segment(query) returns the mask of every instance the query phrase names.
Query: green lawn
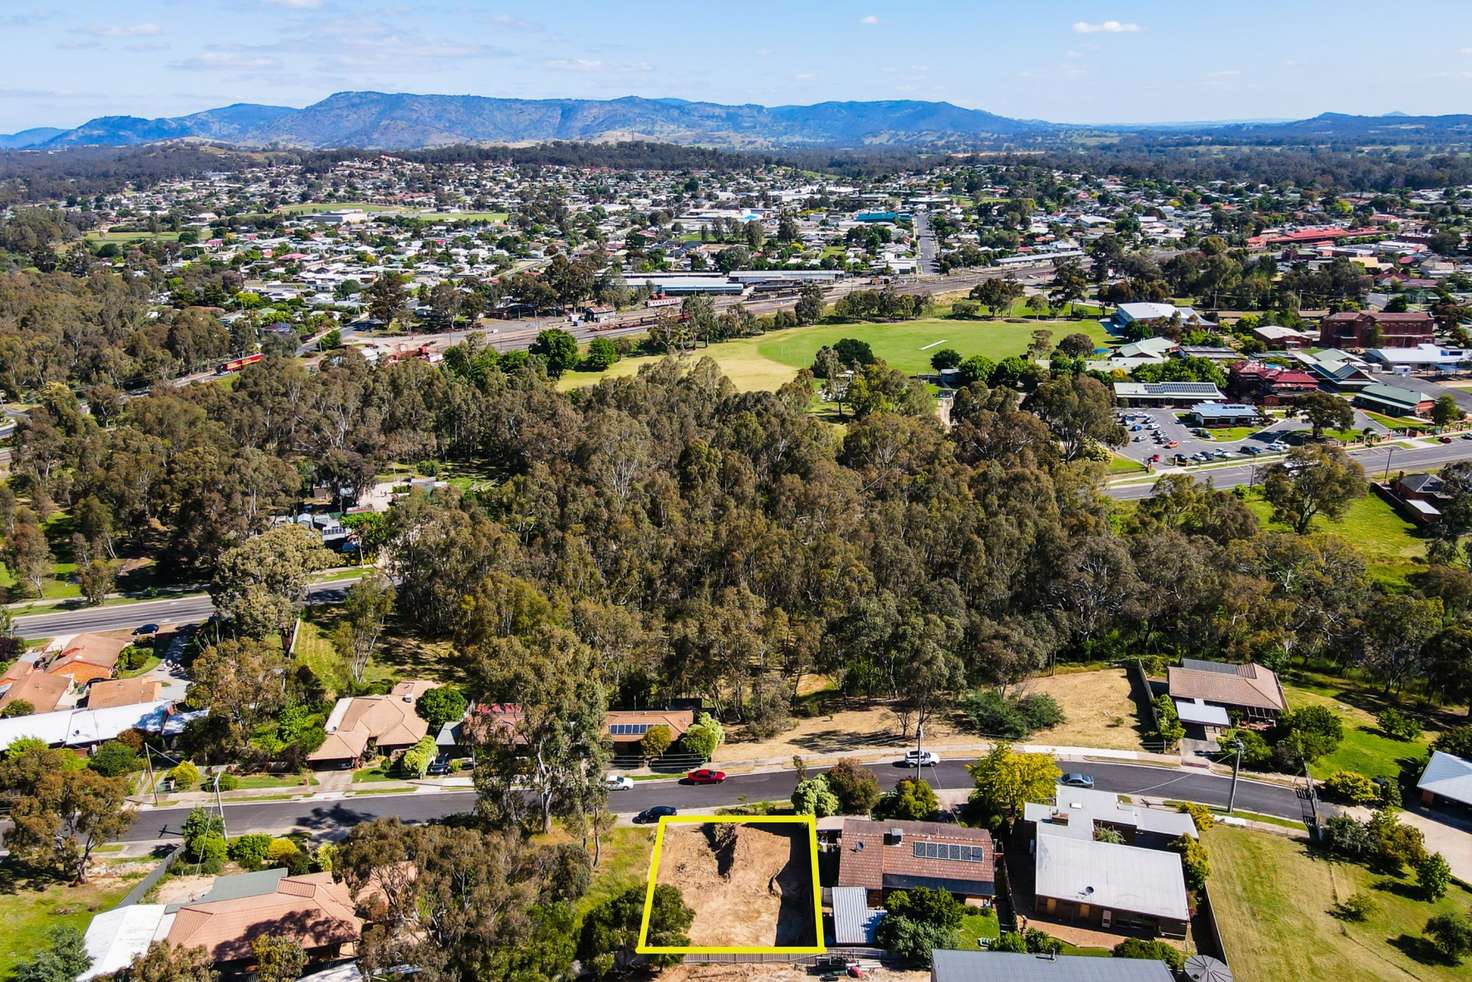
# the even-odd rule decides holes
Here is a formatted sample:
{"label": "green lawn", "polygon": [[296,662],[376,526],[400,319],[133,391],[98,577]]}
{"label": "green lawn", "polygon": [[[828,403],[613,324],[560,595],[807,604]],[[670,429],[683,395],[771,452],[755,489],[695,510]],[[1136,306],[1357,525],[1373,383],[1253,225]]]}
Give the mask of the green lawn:
{"label": "green lawn", "polygon": [[1417,420],[1410,420],[1386,415],[1366,410],[1366,415],[1371,419],[1392,430],[1425,430],[1430,424]]}
{"label": "green lawn", "polygon": [[[237,790],[245,790],[302,787],[319,783],[306,771],[294,774],[258,774],[237,776]],[[204,782],[206,787],[213,787],[211,780]]]}
{"label": "green lawn", "polygon": [[84,233],[84,239],[98,244],[113,243],[121,244],[134,242],[156,240],[175,241],[179,238],[180,232],[170,231],[151,232],[145,231],[94,231]]}
{"label": "green lawn", "polygon": [[394,206],[389,206],[360,201],[349,201],[345,202],[313,202],[289,204],[278,207],[277,211],[282,213],[293,214],[315,213],[324,211],[354,209],[366,212],[385,212],[402,210]]}
{"label": "green lawn", "polygon": [[1000,935],[1000,928],[997,916],[993,910],[969,908],[958,931],[961,948],[970,950],[982,947],[978,939],[997,939]]}
{"label": "green lawn", "polygon": [[1107,471],[1109,475],[1128,475],[1145,473],[1146,469],[1143,464],[1118,454],[1113,454],[1108,464]]}
{"label": "green lawn", "polygon": [[1332,684],[1305,680],[1298,682],[1284,682],[1284,692],[1291,709],[1311,705],[1325,705],[1344,720],[1344,738],[1335,752],[1311,765],[1310,772],[1320,780],[1339,770],[1351,770],[1373,777],[1379,776],[1394,777],[1401,772],[1400,759],[1419,759],[1427,755],[1429,742],[1424,733],[1420,739],[1412,741],[1395,740],[1380,733],[1373,714],[1379,710],[1379,692],[1350,683]]}
{"label": "green lawn", "polygon": [[477,211],[466,211],[464,212],[418,212],[415,217],[425,220],[465,223],[489,223],[496,224],[505,223],[510,216],[505,212]]}
{"label": "green lawn", "polygon": [[7,863],[0,866],[0,921],[6,929],[0,933],[0,978],[9,978],[15,966],[25,958],[47,947],[47,933],[54,927],[68,926],[84,932],[94,914],[110,909],[126,895],[133,883],[112,876],[96,875],[92,883],[77,886],[61,883],[32,884]]}
{"label": "green lawn", "polygon": [[[1467,911],[1472,894],[1454,884],[1445,898],[1432,904],[1419,898],[1413,880],[1370,873],[1367,869],[1310,855],[1302,841],[1265,833],[1219,826],[1203,836],[1212,865],[1208,886],[1234,977],[1255,982],[1296,982],[1307,979],[1361,982],[1390,979],[1450,980],[1467,978],[1467,968],[1449,966],[1433,958],[1420,934],[1427,919],[1436,912]],[[1344,921],[1331,916],[1332,905],[1361,890],[1374,898],[1379,910],[1362,923]]]}
{"label": "green lawn", "polygon": [[[1343,517],[1337,520],[1315,518],[1312,531],[1324,532],[1346,539],[1369,555],[1374,561],[1402,563],[1424,557],[1426,544],[1416,527],[1396,513],[1388,503],[1370,492],[1350,504]],[[1249,494],[1247,504],[1267,526],[1285,531],[1287,527],[1270,522],[1271,506],[1255,491]]]}
{"label": "green lawn", "polygon": [[647,882],[654,838],[653,827],[619,827],[610,831],[604,838],[599,864],[594,870],[589,888],[577,904],[579,919],[595,906],[633,886],[641,886]]}
{"label": "green lawn", "polygon": [[[1055,343],[1069,333],[1085,333],[1102,346],[1108,338],[1095,320],[1070,321],[1046,320],[1021,323],[992,320],[957,320],[935,317],[908,322],[824,324],[773,332],[759,337],[729,341],[696,350],[690,358],[712,357],[740,391],[775,389],[793,378],[797,370],[811,366],[818,349],[848,337],[868,341],[876,355],[895,368],[912,375],[931,372],[930,359],[936,351],[951,347],[965,357],[979,354],[997,360],[1025,352],[1035,330],[1050,330]],[[558,383],[563,391],[593,383],[601,378],[630,376],[660,356],[623,359],[605,373],[569,372]]]}
{"label": "green lawn", "polygon": [[122,670],[117,673],[117,677],[121,679],[129,679],[138,677],[146,674],[154,669],[161,663],[161,659],[155,655],[149,655],[139,667],[131,669]]}

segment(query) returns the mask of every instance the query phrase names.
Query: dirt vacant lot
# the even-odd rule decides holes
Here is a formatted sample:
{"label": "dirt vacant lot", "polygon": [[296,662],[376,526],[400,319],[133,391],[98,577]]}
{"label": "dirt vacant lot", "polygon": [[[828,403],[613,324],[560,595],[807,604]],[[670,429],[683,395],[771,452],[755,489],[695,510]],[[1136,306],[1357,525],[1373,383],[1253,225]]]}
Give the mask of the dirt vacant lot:
{"label": "dirt vacant lot", "polygon": [[676,886],[695,915],[689,934],[692,947],[803,947],[818,944],[812,893],[812,861],[808,826],[803,824],[714,822],[697,825],[671,824],[665,829],[656,882]]}

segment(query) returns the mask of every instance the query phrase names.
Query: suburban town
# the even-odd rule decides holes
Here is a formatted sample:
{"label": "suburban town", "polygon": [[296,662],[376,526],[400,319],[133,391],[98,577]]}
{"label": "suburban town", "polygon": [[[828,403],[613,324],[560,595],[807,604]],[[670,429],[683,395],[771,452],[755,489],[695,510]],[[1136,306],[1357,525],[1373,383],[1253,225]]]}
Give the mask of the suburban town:
{"label": "suburban town", "polygon": [[[1406,116],[1355,85],[1304,92],[1263,52],[1264,89],[1209,72],[1198,109],[1155,74],[1148,93],[1111,81],[1107,108],[1081,94],[1097,51],[1153,51],[1218,29],[1156,3],[1120,4],[1132,19],[1011,12],[989,25],[1024,47],[1061,34],[1075,94],[976,75],[982,94],[922,102],[829,63],[831,88],[738,78],[727,53],[704,51],[721,86],[652,79],[597,52],[647,43],[627,17],[471,2],[458,21],[437,7],[415,25],[325,0],[220,5],[219,22],[151,0],[134,12],[17,13],[2,44],[34,76],[38,50],[85,53],[107,91],[1,90],[0,244],[0,982],[266,982],[861,979],[961,982],[1272,982],[1466,978],[1472,946],[1472,128],[1435,93],[1405,85]],[[519,45],[569,47],[514,88],[498,66]],[[870,43],[900,19],[817,3]],[[1470,12],[1433,2],[1452,34],[1472,44]],[[760,7],[776,26],[797,32],[814,13]],[[341,49],[329,58],[287,36],[316,29]],[[1333,27],[1339,47],[1378,40],[1360,26]],[[219,41],[238,28],[280,45]]]}

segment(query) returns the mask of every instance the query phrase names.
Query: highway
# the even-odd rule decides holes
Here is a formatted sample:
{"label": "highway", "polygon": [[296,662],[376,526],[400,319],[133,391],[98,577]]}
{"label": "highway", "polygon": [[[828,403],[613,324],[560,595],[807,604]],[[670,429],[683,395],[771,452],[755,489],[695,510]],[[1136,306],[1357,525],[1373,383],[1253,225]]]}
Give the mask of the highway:
{"label": "highway", "polygon": [[[408,823],[439,819],[471,810],[475,799],[471,792],[457,791],[298,801],[224,804],[225,816],[229,833],[302,831],[329,834],[375,818],[396,817]],[[671,805],[681,808],[705,808],[789,798],[795,782],[791,770],[768,773],[734,776],[721,785],[693,786],[670,782],[637,782],[632,790],[610,793],[610,808],[628,815],[654,805]],[[1127,794],[1197,801],[1225,807],[1231,779],[1206,772],[1134,764],[1060,761],[1062,769],[1090,774],[1098,789]],[[1294,788],[1245,780],[1239,783],[1236,805],[1239,809],[1293,819],[1302,818],[1301,802]],[[190,809],[175,808],[140,812],[123,840],[136,842],[175,838]],[[939,789],[971,788],[965,760],[944,760],[937,768],[926,768],[926,778]],[[884,764],[868,765],[886,789],[911,772],[909,768]]]}
{"label": "highway", "polygon": [[[1472,441],[1457,439],[1453,443],[1421,448],[1382,446],[1349,451],[1349,455],[1360,462],[1371,480],[1380,481],[1389,473],[1435,469],[1445,464],[1472,458]],[[1255,484],[1260,478],[1260,471],[1274,461],[1259,458],[1225,466],[1194,468],[1162,468],[1148,481],[1133,479],[1110,485],[1106,490],[1107,496],[1120,500],[1137,500],[1152,496],[1155,478],[1168,473],[1185,473],[1203,482],[1209,480],[1218,489]]]}
{"label": "highway", "polygon": [[[20,637],[39,638],[84,632],[131,629],[147,623],[180,625],[203,622],[213,614],[214,607],[208,594],[192,594],[175,598],[107,606],[60,609],[53,613],[23,615],[14,618],[14,632]],[[336,602],[342,599],[353,580],[337,580],[308,586],[308,603]]]}

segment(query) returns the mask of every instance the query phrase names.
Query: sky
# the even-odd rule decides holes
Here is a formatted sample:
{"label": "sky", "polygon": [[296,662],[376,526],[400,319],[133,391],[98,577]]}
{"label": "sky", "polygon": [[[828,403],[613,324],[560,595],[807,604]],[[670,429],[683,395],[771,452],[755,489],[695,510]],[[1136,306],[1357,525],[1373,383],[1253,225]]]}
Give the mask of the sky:
{"label": "sky", "polygon": [[67,4],[0,0],[0,133],[35,126],[73,126],[98,115],[175,116],[241,101],[303,107],[339,90],[363,90],[533,98],[642,96],[774,105],[837,100],[904,99],[941,100],[1015,117],[1086,123],[1302,118],[1324,112],[1429,114],[1472,111],[1472,1],[1424,0],[1407,9],[1365,0],[1248,0],[1208,5],[1186,0],[906,0],[744,0],[740,3],[625,0],[135,0],[72,0]]}

